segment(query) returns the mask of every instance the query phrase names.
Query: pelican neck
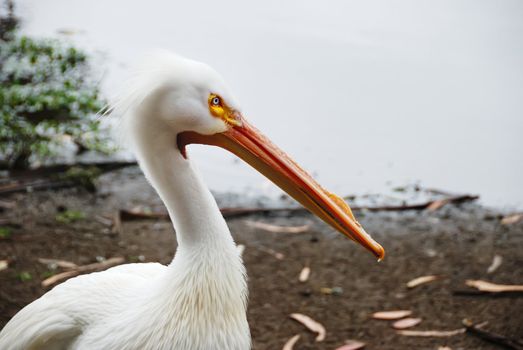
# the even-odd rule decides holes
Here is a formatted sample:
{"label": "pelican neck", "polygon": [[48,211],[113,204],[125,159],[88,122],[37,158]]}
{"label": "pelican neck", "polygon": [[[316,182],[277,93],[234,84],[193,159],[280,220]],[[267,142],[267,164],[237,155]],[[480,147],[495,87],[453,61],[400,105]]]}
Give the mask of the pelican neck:
{"label": "pelican neck", "polygon": [[138,128],[139,132],[135,132],[135,151],[139,164],[148,180],[155,189],[167,208],[175,230],[179,248],[188,247],[196,245],[200,248],[225,244],[230,246],[234,244],[227,225],[212,194],[204,183],[190,158],[185,158],[179,150],[176,144],[176,137],[171,130],[163,128],[157,128],[153,131],[148,128]]}

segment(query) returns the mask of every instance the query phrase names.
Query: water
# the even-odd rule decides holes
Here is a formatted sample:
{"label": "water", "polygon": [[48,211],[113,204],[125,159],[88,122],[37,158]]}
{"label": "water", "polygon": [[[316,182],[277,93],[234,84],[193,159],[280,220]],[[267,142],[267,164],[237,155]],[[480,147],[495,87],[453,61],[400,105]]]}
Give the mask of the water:
{"label": "water", "polygon": [[[282,1],[272,0],[254,3],[237,0],[176,2],[156,0],[140,1],[116,0],[24,0],[18,2],[18,11],[25,20],[24,32],[39,36],[61,36],[58,31],[75,32],[66,37],[98,56],[103,72],[103,87],[109,94],[118,90],[127,75],[130,65],[151,48],[165,48],[208,63],[221,72],[241,102],[247,117],[330,189],[342,195],[387,191],[394,186],[413,183],[460,192],[478,193],[485,204],[505,208],[523,208],[523,146],[523,2],[494,0],[396,1]],[[279,193],[262,176],[223,151],[193,146],[192,153],[211,188],[220,191],[271,194]]]}

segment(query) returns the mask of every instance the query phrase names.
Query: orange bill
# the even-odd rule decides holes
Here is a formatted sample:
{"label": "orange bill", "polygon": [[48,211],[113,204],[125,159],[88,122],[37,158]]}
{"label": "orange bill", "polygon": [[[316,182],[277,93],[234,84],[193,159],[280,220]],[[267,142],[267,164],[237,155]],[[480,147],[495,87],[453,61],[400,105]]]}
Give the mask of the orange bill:
{"label": "orange bill", "polygon": [[236,116],[237,122],[224,132],[211,135],[204,135],[193,132],[183,132],[178,135],[178,146],[185,157],[185,146],[192,143],[212,145],[221,147],[231,152],[256,169],[318,217],[335,229],[364,247],[374,254],[379,260],[383,259],[385,252],[382,246],[374,240],[363,228],[355,218],[350,208],[343,199],[323,189],[318,183],[287,155],[237,113]]}

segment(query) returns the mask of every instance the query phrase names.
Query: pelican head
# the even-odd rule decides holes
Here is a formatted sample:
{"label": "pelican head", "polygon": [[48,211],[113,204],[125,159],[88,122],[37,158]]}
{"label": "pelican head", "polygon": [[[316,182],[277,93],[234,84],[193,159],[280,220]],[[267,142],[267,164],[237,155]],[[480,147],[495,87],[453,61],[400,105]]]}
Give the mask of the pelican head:
{"label": "pelican head", "polygon": [[172,136],[173,144],[186,159],[186,146],[193,143],[217,146],[228,150],[256,169],[318,217],[338,231],[366,248],[379,259],[384,258],[384,249],[368,235],[352,214],[351,210],[344,200],[323,188],[287,155],[247,121],[240,107],[220,75],[207,65],[169,53],[158,54],[146,64],[146,79],[133,86],[140,86],[136,91],[126,95],[129,99],[126,108],[143,109],[148,111],[142,115],[148,117],[139,121],[140,125],[155,124],[157,132],[168,133]]}

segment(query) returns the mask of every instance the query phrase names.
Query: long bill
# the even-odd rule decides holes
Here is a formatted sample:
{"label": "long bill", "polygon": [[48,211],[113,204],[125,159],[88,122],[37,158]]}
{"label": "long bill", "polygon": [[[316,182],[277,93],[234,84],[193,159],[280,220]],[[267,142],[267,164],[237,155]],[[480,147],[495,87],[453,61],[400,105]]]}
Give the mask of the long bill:
{"label": "long bill", "polygon": [[231,126],[226,132],[210,135],[204,135],[193,132],[183,132],[178,135],[177,143],[180,150],[185,156],[185,146],[192,143],[218,146],[231,152],[256,169],[318,217],[335,229],[366,248],[380,260],[384,258],[385,252],[382,246],[374,240],[363,228],[355,218],[350,208],[343,199],[325,190],[295,162],[260,132],[241,117],[241,125]]}

